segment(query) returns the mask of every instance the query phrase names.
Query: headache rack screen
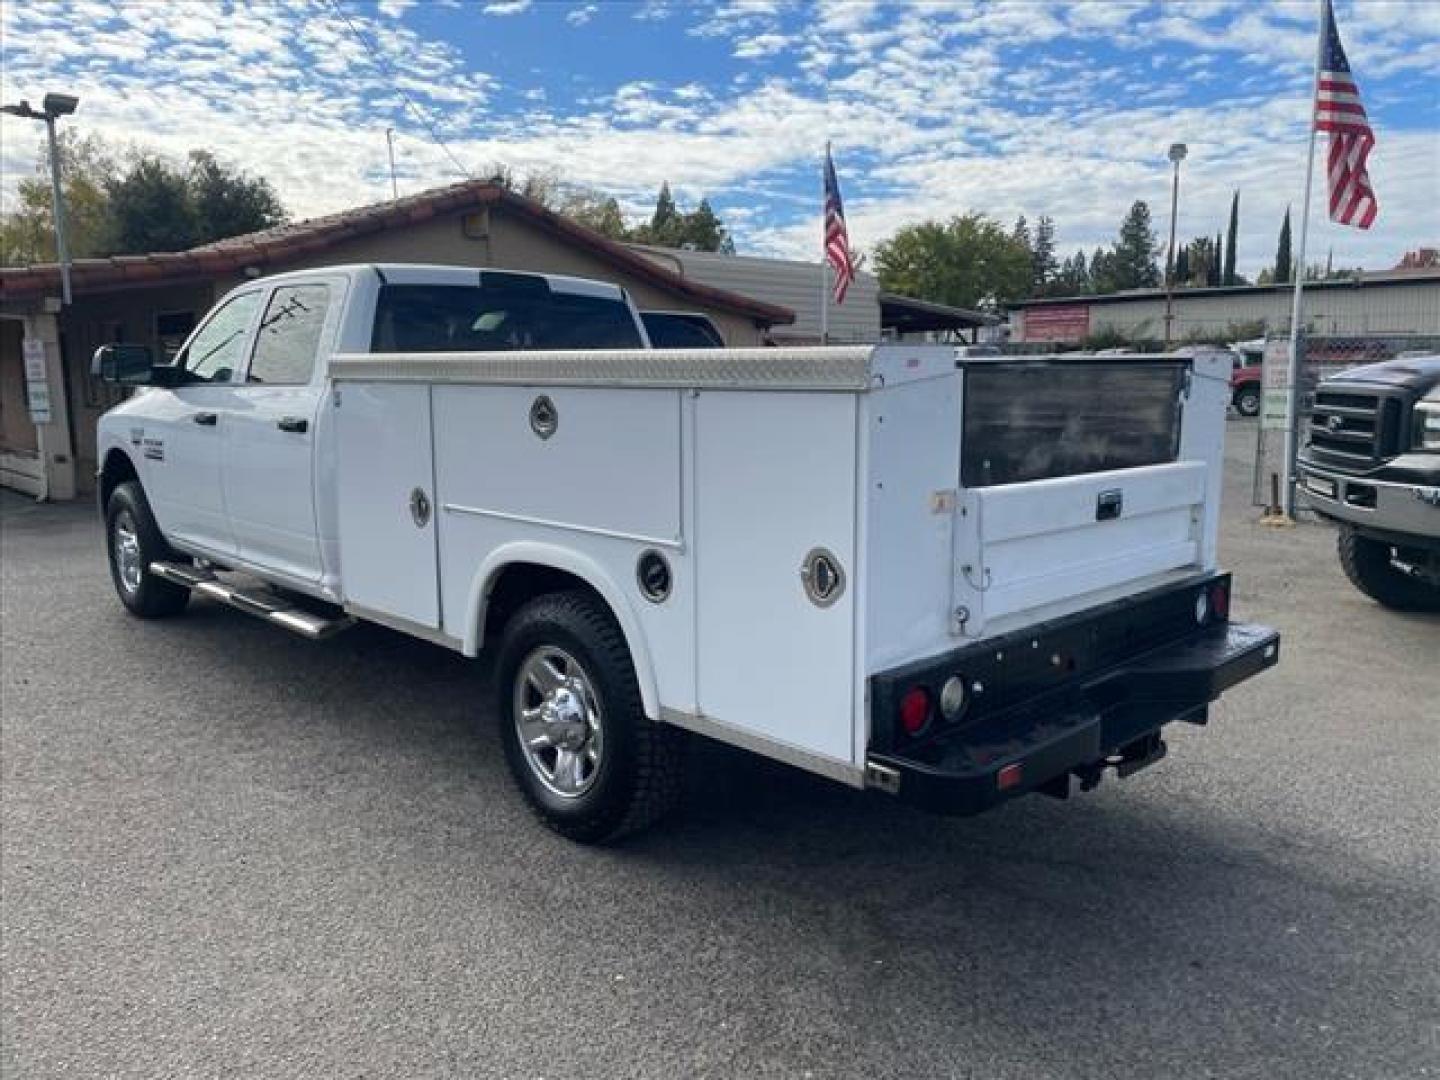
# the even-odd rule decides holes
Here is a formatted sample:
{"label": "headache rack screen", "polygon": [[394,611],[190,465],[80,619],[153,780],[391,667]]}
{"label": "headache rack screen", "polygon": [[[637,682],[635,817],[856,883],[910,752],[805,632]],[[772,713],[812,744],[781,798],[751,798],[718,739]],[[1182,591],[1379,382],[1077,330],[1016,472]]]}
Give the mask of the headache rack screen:
{"label": "headache rack screen", "polygon": [[1187,369],[1186,360],[1104,360],[1077,359],[971,364],[965,369],[962,484],[969,489],[1173,462],[1178,454],[1181,423],[1181,395]]}

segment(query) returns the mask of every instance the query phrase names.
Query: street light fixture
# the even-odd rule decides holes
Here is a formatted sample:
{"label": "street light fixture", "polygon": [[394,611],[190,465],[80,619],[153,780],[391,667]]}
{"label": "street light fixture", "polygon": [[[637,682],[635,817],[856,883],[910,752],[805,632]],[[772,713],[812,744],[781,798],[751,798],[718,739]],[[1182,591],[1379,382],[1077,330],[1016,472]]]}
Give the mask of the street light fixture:
{"label": "street light fixture", "polygon": [[71,304],[70,262],[67,244],[56,127],[58,117],[74,114],[80,101],[77,96],[60,93],[47,93],[42,101],[42,109],[38,111],[32,108],[27,100],[22,99],[18,105],[0,106],[0,112],[24,118],[39,120],[46,123],[52,185],[52,202],[57,254],[62,279],[62,301],[67,306]]}
{"label": "street light fixture", "polygon": [[1164,319],[1165,333],[1165,347],[1168,352],[1172,337],[1174,276],[1176,233],[1180,163],[1186,158],[1188,150],[1186,144],[1177,142],[1171,145],[1167,156],[1173,165],[1172,198],[1170,221],[1170,232],[1166,268],[1166,302]]}

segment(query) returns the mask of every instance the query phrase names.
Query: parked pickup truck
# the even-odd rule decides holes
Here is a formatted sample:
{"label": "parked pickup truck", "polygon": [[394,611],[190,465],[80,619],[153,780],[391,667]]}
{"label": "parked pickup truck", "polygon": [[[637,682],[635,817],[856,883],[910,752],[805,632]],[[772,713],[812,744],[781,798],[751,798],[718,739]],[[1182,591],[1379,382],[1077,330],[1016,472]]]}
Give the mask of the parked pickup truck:
{"label": "parked pickup truck", "polygon": [[939,810],[971,814],[1032,790],[1058,796],[1160,760],[1166,723],[1201,723],[1221,691],[1277,662],[1275,632],[1230,620],[1230,579],[1215,566],[1228,364],[1221,358],[963,358],[942,346],[654,350],[621,289],[574,279],[442,267],[347,266],[250,281],[225,297],[166,366],[135,345],[103,346],[94,363],[104,379],[147,387],[100,420],[100,491],[115,589],[136,616],[175,615],[196,592],[314,639],[367,619],[471,656],[493,652],[500,733],[517,785],[546,824],[577,841],[604,841],[653,822],[678,795],[684,735],[696,732],[835,779]]}
{"label": "parked pickup truck", "polygon": [[1300,486],[1313,510],[1339,525],[1338,551],[1342,568],[1356,588],[1386,606],[1401,610],[1440,611],[1440,355],[1404,357],[1351,369],[1323,381],[1316,392],[1306,445],[1298,456]]}

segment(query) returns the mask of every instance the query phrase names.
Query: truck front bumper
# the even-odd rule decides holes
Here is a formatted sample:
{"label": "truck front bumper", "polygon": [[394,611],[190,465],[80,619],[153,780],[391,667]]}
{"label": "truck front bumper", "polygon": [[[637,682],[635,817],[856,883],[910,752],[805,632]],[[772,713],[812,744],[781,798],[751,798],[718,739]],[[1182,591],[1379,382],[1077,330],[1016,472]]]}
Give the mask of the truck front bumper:
{"label": "truck front bumper", "polygon": [[[1209,705],[1225,690],[1278,662],[1279,634],[1267,627],[1220,620],[1108,665],[1086,664],[1094,657],[1114,654],[1114,627],[1142,628],[1164,606],[1151,597],[1123,608],[1048,624],[1027,641],[989,649],[991,658],[1018,644],[1052,667],[1063,667],[1078,660],[1083,673],[1043,692],[942,731],[916,745],[871,752],[867,760],[868,783],[937,813],[975,814],[1016,796],[1035,791],[1065,797],[1077,778],[1083,790],[1096,785],[1107,768],[1124,776],[1160,759],[1166,752],[1160,729],[1176,720],[1205,724]],[[1033,683],[1023,677],[1013,689],[1024,692]],[[1195,590],[1186,589],[1181,594],[1188,603]]]}
{"label": "truck front bumper", "polygon": [[1440,484],[1420,484],[1373,480],[1346,474],[1301,460],[1298,464],[1299,487],[1310,507],[1324,517],[1348,524],[1392,542],[1427,547],[1440,546]]}

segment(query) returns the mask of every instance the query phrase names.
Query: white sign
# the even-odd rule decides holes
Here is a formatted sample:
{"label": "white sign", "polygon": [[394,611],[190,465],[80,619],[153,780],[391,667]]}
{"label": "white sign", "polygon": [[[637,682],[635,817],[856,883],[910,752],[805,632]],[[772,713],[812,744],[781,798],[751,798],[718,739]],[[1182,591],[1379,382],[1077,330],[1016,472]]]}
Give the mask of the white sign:
{"label": "white sign", "polygon": [[26,385],[28,410],[33,424],[49,424],[52,420],[50,395],[46,367],[45,345],[43,341],[26,337],[22,347]]}
{"label": "white sign", "polygon": [[1272,339],[1266,341],[1262,364],[1262,398],[1261,425],[1263,429],[1283,431],[1286,427],[1289,395],[1289,359],[1290,351],[1288,339]]}

